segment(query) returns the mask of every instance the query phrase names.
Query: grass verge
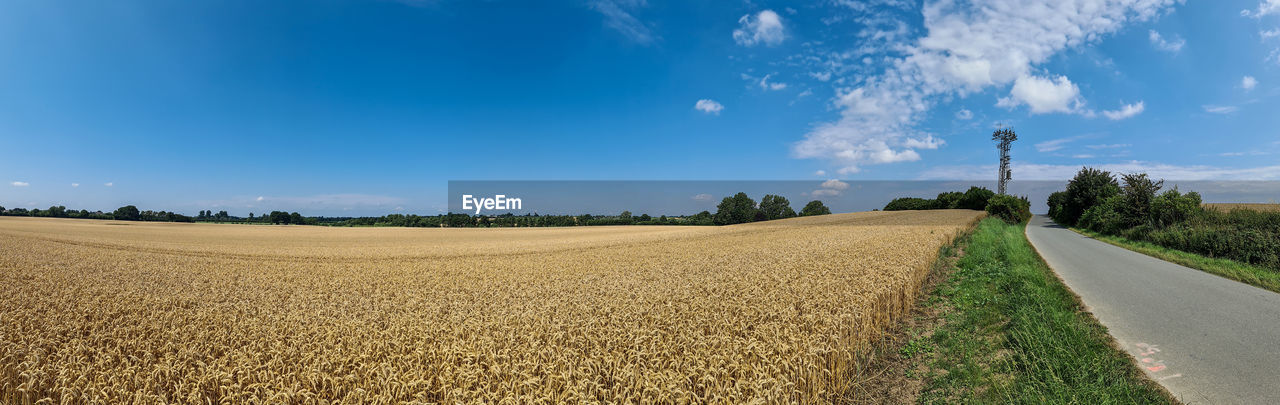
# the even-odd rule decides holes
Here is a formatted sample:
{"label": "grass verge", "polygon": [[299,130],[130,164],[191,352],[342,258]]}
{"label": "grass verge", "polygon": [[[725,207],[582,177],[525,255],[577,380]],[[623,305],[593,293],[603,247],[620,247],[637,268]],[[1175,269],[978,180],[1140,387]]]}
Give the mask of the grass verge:
{"label": "grass verge", "polygon": [[1083,309],[1076,296],[1060,282],[1026,240],[1023,225],[1009,225],[997,219],[984,219],[961,247],[965,253],[956,263],[952,275],[929,295],[925,304],[941,321],[927,331],[911,331],[911,337],[899,350],[905,359],[916,364],[905,371],[924,382],[916,401],[923,403],[1176,403],[1161,387],[1146,378],[1127,355],[1115,347],[1106,330]]}
{"label": "grass verge", "polygon": [[1131,240],[1123,237],[1107,235],[1084,229],[1076,228],[1069,228],[1079,233],[1104,242],[1150,256],[1255,286],[1275,292],[1280,292],[1280,272],[1262,267],[1227,259],[1209,257],[1164,247],[1147,242]]}

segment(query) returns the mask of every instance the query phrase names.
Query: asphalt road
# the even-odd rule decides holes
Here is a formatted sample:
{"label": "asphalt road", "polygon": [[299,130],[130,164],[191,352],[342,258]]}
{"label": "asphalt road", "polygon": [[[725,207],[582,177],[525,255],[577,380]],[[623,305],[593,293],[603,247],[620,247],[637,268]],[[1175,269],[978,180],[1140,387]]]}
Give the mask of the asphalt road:
{"label": "asphalt road", "polygon": [[1176,397],[1188,404],[1280,404],[1280,294],[1272,292],[1157,259],[1089,238],[1055,224],[1045,216],[1036,215],[1027,227],[1027,236],[1041,255],[1123,347],[1153,379],[1163,385]]}

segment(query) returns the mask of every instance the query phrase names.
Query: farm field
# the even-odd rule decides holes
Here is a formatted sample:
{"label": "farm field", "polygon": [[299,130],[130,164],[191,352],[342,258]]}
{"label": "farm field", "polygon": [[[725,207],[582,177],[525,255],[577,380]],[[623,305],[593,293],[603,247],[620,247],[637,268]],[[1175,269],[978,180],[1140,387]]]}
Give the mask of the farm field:
{"label": "farm field", "polygon": [[976,210],[944,210],[838,214],[720,227],[628,227],[458,229],[282,227],[128,222],[0,217],[0,403],[69,402],[145,403],[182,402],[398,403],[403,402],[788,402],[811,403],[836,401],[855,384],[855,359],[882,328],[907,311],[939,250],[984,215]]}
{"label": "farm field", "polygon": [[1280,204],[1268,203],[1208,203],[1203,204],[1206,208],[1224,212],[1228,212],[1234,209],[1246,209],[1264,212],[1280,212]]}

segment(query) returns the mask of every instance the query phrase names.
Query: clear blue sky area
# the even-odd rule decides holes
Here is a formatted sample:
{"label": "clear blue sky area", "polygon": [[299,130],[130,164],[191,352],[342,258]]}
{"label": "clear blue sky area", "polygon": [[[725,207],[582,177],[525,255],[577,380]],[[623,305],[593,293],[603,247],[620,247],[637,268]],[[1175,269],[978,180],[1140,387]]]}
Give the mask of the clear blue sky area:
{"label": "clear blue sky area", "polygon": [[189,213],[211,208],[238,215],[280,209],[312,215],[434,214],[446,209],[446,181],[475,179],[974,180],[995,176],[996,149],[989,135],[997,124],[1013,125],[1020,137],[1013,147],[1015,179],[1061,180],[1085,165],[1186,180],[1280,180],[1280,0],[1190,2],[1081,0],[1070,4],[1053,0],[765,2],[604,0],[588,1],[61,1],[17,0],[0,3],[0,206],[112,209],[124,204]]}

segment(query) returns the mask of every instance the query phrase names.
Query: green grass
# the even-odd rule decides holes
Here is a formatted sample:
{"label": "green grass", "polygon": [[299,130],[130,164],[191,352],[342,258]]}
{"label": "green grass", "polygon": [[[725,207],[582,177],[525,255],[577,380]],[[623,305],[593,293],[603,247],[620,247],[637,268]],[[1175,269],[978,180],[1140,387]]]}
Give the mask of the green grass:
{"label": "green grass", "polygon": [[1280,292],[1280,271],[1265,268],[1227,259],[1208,257],[1196,254],[1168,248],[1142,241],[1136,241],[1117,236],[1105,235],[1089,230],[1077,228],[1070,229],[1095,239],[1117,246],[1164,260],[1255,286],[1275,292]]}
{"label": "green grass", "polygon": [[1082,403],[1086,404],[1175,403],[1163,389],[1145,377],[1127,354],[1115,348],[1109,335],[1080,305],[1073,294],[1055,277],[1026,240],[1024,234],[1025,225],[1009,225],[997,219],[989,218],[981,222],[963,247],[964,253],[949,280],[937,288],[927,304],[939,308],[944,320],[930,337],[932,348],[923,349],[911,344],[903,350],[915,353],[930,353],[924,388],[918,400],[923,403]]}

